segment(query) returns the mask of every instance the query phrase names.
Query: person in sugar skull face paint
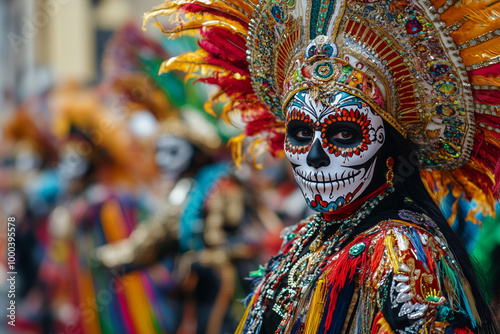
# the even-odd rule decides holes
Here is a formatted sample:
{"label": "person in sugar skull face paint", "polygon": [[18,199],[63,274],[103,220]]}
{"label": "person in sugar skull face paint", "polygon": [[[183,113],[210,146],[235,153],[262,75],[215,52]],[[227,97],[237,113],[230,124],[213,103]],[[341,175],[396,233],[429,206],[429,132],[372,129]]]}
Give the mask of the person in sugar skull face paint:
{"label": "person in sugar skull face paint", "polygon": [[174,179],[177,179],[190,165],[192,161],[194,153],[194,147],[186,139],[171,135],[163,135],[157,139],[156,146],[157,152],[156,150],[155,160],[158,167],[164,176]]}
{"label": "person in sugar skull face paint", "polygon": [[[241,143],[251,142],[250,152],[258,152],[263,145],[273,154],[287,156],[306,201],[317,214],[282,232],[282,249],[264,267],[253,273],[255,288],[236,333],[336,333],[402,334],[407,333],[497,333],[496,324],[482,294],[467,252],[435,203],[453,189],[453,193],[462,192],[492,213],[491,203],[498,199],[500,149],[498,109],[500,80],[484,77],[499,70],[500,51],[492,47],[495,41],[484,42],[484,36],[492,36],[497,26],[490,17],[493,8],[469,3],[449,4],[411,0],[394,5],[394,1],[320,1],[312,0],[243,2],[234,0],[213,1],[208,17],[203,0],[170,0],[145,15],[145,21],[160,15],[171,15],[180,22],[174,29],[163,29],[170,37],[200,27],[200,50],[171,59],[164,63],[163,70],[183,70],[205,82],[216,84],[219,89],[210,102],[227,99],[224,117],[240,114],[246,126],[243,134],[233,140],[237,163],[241,158]],[[470,19],[470,10],[487,18],[479,24]],[[181,18],[179,12],[191,14]]]}
{"label": "person in sugar skull face paint", "polygon": [[[234,322],[229,312],[230,302],[233,292],[234,261],[244,260],[257,252],[235,238],[243,212],[243,190],[232,176],[227,163],[214,161],[222,142],[215,127],[194,110],[177,117],[171,117],[159,123],[154,143],[156,150],[154,159],[160,173],[157,183],[163,188],[155,211],[136,227],[128,238],[99,247],[95,251],[96,258],[102,266],[112,271],[136,272],[159,271],[169,273],[169,280],[161,279],[153,281],[167,293],[164,299],[168,301],[170,318],[165,318],[167,332],[206,333],[230,332]],[[242,246],[249,254],[239,255]]]}
{"label": "person in sugar skull face paint", "polygon": [[[139,225],[130,237],[117,243],[100,247],[97,251],[97,256],[104,266],[112,268],[123,267],[128,271],[148,266],[158,261],[167,254],[172,254],[176,252],[179,245],[179,226],[183,211],[190,201],[193,192],[199,191],[195,179],[204,173],[211,166],[218,165],[213,162],[213,156],[221,142],[220,138],[210,124],[205,121],[201,127],[198,123],[198,131],[194,131],[191,122],[179,117],[171,117],[159,123],[154,140],[155,152],[154,158],[159,174],[159,183],[162,189],[155,213],[146,221]],[[197,132],[205,130],[205,141],[201,140]],[[192,211],[197,212],[202,209],[198,207]],[[196,239],[202,238],[197,233]],[[226,175],[226,173],[221,173],[219,177]],[[204,203],[198,203],[201,207]]]}
{"label": "person in sugar skull face paint", "polygon": [[336,92],[324,104],[320,101],[315,101],[307,91],[300,91],[290,102],[287,108],[285,150],[287,157],[290,161],[297,182],[301,189],[308,204],[313,210],[323,212],[334,212],[347,206],[361,195],[373,181],[375,167],[380,150],[385,140],[385,132],[382,118],[374,113],[370,106],[360,99],[356,97],[343,92]]}

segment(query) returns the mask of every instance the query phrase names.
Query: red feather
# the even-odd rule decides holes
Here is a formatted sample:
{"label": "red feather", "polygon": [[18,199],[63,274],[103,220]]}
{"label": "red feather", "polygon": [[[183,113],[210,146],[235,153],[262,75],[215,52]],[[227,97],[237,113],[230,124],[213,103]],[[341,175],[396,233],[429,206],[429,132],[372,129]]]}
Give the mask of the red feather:
{"label": "red feather", "polygon": [[474,101],[480,103],[498,105],[500,104],[500,91],[486,90],[472,90]]}
{"label": "red feather", "polygon": [[500,63],[497,63],[497,64],[471,71],[470,74],[471,75],[476,75],[483,76],[487,77],[496,76],[500,75]]}

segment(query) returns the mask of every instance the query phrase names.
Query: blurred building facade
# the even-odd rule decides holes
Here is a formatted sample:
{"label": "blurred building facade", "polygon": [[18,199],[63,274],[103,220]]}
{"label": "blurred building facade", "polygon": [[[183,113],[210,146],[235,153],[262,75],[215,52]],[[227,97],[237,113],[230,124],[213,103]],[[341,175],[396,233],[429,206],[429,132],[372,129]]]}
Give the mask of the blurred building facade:
{"label": "blurred building facade", "polygon": [[34,96],[42,94],[61,81],[74,80],[85,83],[97,81],[100,77],[99,71],[102,52],[105,44],[113,32],[129,20],[141,21],[143,13],[155,5],[158,1],[152,0],[0,0],[0,66],[2,74],[0,81],[0,113],[5,114],[12,110],[14,106]]}

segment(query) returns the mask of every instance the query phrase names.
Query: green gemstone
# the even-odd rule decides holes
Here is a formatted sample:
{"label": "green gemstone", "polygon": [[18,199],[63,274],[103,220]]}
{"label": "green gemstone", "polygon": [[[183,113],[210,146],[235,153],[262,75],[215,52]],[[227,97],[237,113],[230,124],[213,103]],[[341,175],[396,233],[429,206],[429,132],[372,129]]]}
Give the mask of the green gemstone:
{"label": "green gemstone", "polygon": [[294,83],[300,82],[304,81],[304,79],[300,72],[300,70],[296,70],[298,71],[295,71],[293,75]]}
{"label": "green gemstone", "polygon": [[424,299],[427,301],[430,301],[435,303],[439,301],[441,299],[437,296],[430,296],[432,295],[428,296]]}
{"label": "green gemstone", "polygon": [[360,254],[364,251],[366,247],[365,243],[360,242],[351,247],[349,251],[349,254],[353,256],[356,256]]}
{"label": "green gemstone", "polygon": [[[327,62],[323,62],[325,63],[318,64],[314,69],[314,71],[315,75],[321,78],[326,79],[330,77],[330,76],[334,74],[334,68],[332,64]],[[324,69],[325,66],[328,67],[328,72],[324,74],[320,74],[320,70],[323,69]]]}
{"label": "green gemstone", "polygon": [[251,271],[249,275],[251,277],[262,277],[264,273],[265,268],[261,265],[259,265],[259,269],[255,271]]}
{"label": "green gemstone", "polygon": [[296,237],[296,234],[295,233],[291,233],[287,235],[287,239],[290,240]]}

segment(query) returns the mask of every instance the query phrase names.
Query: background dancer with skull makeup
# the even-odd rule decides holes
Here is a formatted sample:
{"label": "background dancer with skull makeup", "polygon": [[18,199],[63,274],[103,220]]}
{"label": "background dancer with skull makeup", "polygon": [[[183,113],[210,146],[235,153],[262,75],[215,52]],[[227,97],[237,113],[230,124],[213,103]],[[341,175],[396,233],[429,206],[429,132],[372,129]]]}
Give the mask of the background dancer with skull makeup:
{"label": "background dancer with skull makeup", "polygon": [[[214,333],[233,331],[237,323],[232,316],[232,299],[237,288],[248,290],[246,282],[235,275],[243,269],[257,265],[255,259],[259,257],[262,234],[267,234],[268,226],[264,226],[259,222],[262,212],[269,221],[270,211],[250,192],[246,191],[244,181],[235,177],[227,160],[228,156],[221,147],[223,141],[220,128],[213,124],[210,117],[199,111],[203,94],[195,87],[185,86],[174,73],[164,78],[155,75],[164,53],[159,45],[142,37],[142,33],[133,26],[128,25],[120,32],[109,46],[105,63],[112,87],[129,102],[125,104],[132,116],[148,113],[157,119],[153,137],[154,159],[159,174],[158,181],[153,186],[155,190],[154,195],[143,200],[151,209],[128,238],[99,247],[94,251],[104,270],[123,272],[151,272],[155,287],[162,291],[162,296],[170,308],[164,310],[167,333]],[[145,81],[144,77],[155,81],[151,86],[156,88],[148,99],[134,100],[133,88]],[[277,218],[270,215],[281,224]]]}

